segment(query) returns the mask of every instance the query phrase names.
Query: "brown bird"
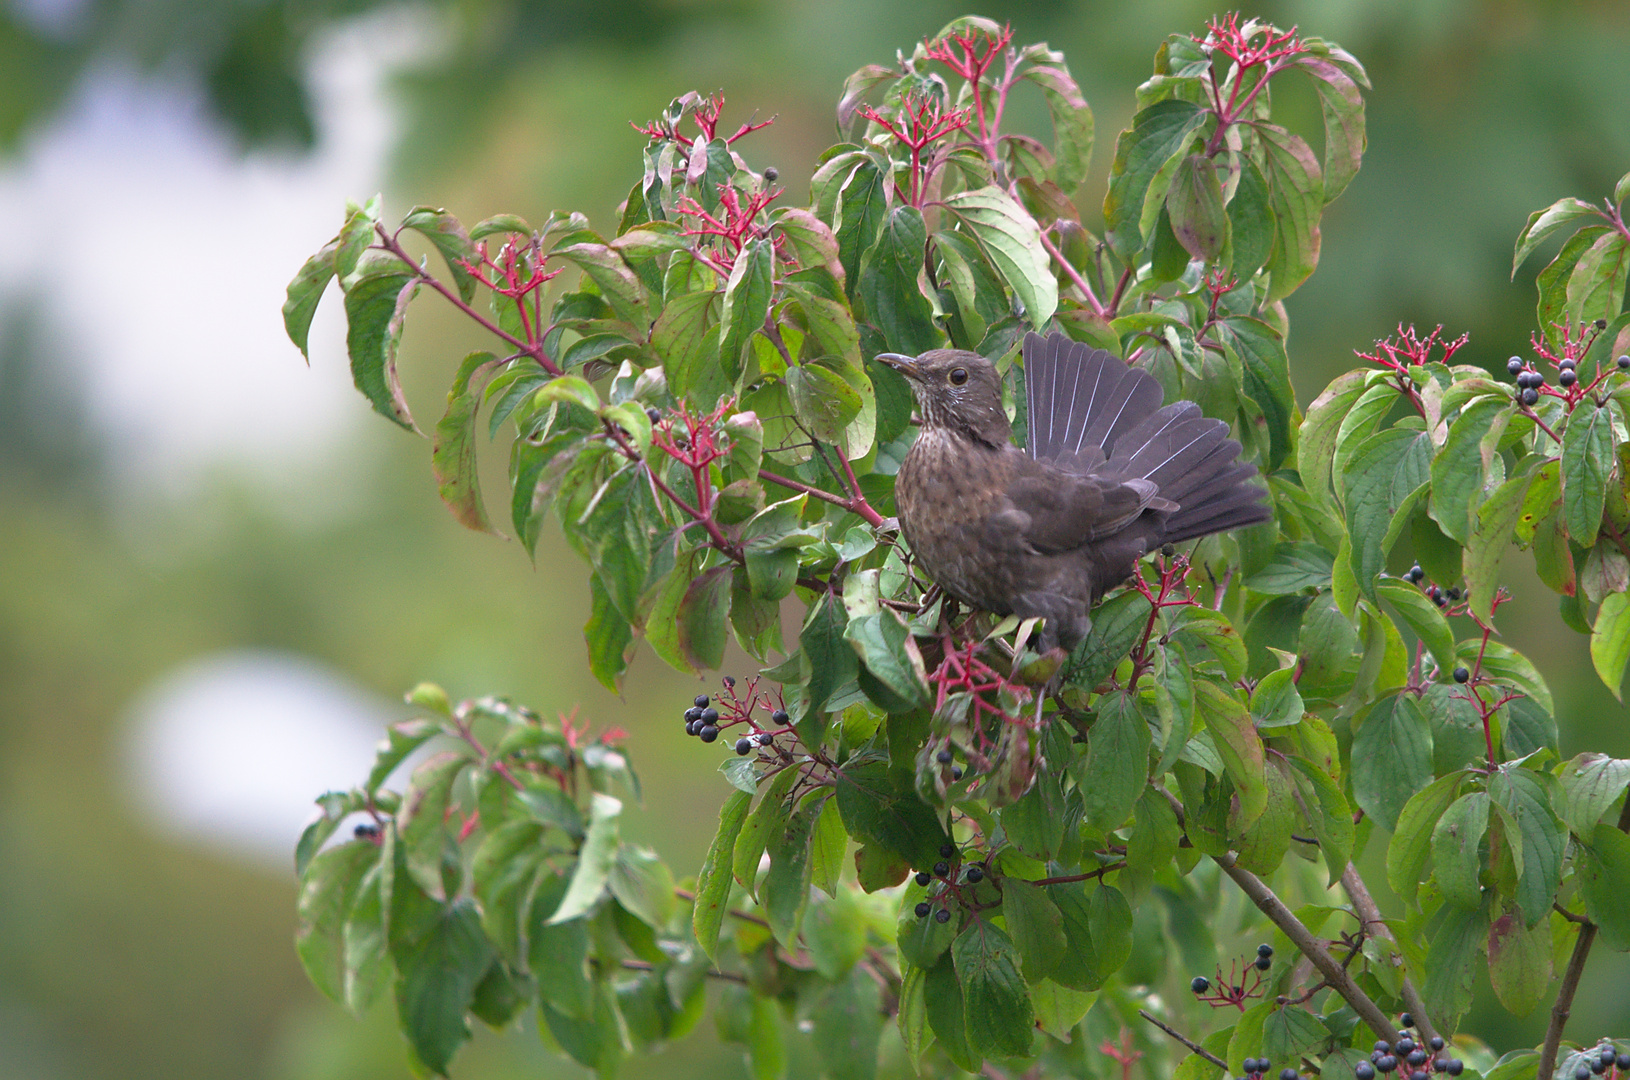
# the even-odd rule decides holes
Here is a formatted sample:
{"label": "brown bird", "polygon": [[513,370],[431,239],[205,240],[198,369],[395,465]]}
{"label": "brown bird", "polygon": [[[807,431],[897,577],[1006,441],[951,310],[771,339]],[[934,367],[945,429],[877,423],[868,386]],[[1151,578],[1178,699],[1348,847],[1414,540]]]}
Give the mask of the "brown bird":
{"label": "brown bird", "polygon": [[1023,346],[1028,408],[1028,453],[1013,445],[997,373],[990,361],[972,352],[939,348],[914,358],[894,353],[876,357],[907,377],[918,403],[923,428],[896,476],[895,492],[901,528],[921,566],[945,591],[966,605],[1004,615],[1046,618],[1039,644],[1072,648],[1091,628],[1090,609],[1103,593],[1131,576],[1137,559],[1160,546],[1264,521],[1272,517],[1254,465],[1236,462],[1241,448],[1224,422],[1202,416],[1198,404],[1184,400],[1163,407],[1160,382],[1105,351],[1087,347],[1056,332],[1046,338],[1028,333]]}

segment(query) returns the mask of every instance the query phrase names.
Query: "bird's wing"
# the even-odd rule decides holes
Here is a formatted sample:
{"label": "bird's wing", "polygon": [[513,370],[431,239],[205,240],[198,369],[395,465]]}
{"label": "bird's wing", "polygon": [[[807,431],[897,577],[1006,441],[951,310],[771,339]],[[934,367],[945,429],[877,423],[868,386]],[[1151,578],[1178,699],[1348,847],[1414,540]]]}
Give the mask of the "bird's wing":
{"label": "bird's wing", "polygon": [[1014,509],[1024,516],[1021,538],[1034,550],[1047,554],[1066,552],[1116,533],[1138,518],[1147,509],[1173,511],[1177,505],[1160,497],[1156,484],[1139,478],[1125,479],[1066,473],[1039,463],[1030,463],[1008,485],[1006,494]]}

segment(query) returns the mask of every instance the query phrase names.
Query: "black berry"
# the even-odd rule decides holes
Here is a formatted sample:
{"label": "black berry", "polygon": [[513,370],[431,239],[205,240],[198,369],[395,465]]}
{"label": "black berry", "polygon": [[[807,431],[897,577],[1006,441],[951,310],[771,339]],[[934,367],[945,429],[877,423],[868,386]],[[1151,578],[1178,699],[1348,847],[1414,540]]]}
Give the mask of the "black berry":
{"label": "black berry", "polygon": [[1607,1066],[1603,1064],[1599,1058],[1594,1058],[1589,1061],[1589,1069],[1592,1074],[1599,1076],[1606,1072]]}
{"label": "black berry", "polygon": [[1195,976],[1191,981],[1191,990],[1196,994],[1205,994],[1210,988],[1210,983],[1208,978],[1204,976]]}
{"label": "black berry", "polygon": [[1384,1040],[1377,1040],[1374,1044],[1372,1049],[1377,1053],[1382,1054],[1389,1052],[1391,1048],[1390,1044]]}
{"label": "black berry", "polygon": [[1435,601],[1438,600],[1441,595],[1441,590],[1438,586],[1434,585],[1427,588],[1427,594],[1429,598]]}
{"label": "black berry", "polygon": [[661,421],[661,414],[654,408],[647,408],[646,413],[650,422],[654,425]]}
{"label": "black berry", "polygon": [[1577,366],[1577,362],[1575,359],[1566,357],[1557,362],[1560,369],[1575,369]]}
{"label": "black berry", "polygon": [[1256,950],[1258,957],[1267,958],[1271,958],[1274,954],[1274,948],[1269,944],[1264,943],[1259,945]]}
{"label": "black berry", "polygon": [[1280,1080],[1298,1080],[1299,1074],[1297,1070],[1287,1067],[1280,1072]]}
{"label": "black berry", "polygon": [[711,708],[704,708],[701,714],[700,718],[705,724],[716,725],[720,717],[718,710]]}
{"label": "black berry", "polygon": [[1418,1069],[1411,1073],[1410,1080],[1429,1080],[1429,1074],[1423,1070]]}
{"label": "black berry", "polygon": [[1463,1071],[1464,1065],[1461,1059],[1450,1059],[1447,1063],[1445,1069],[1446,1073],[1451,1076],[1459,1076]]}
{"label": "black berry", "polygon": [[1248,1057],[1241,1063],[1247,1074],[1253,1074],[1258,1072],[1257,1061],[1254,1057]]}
{"label": "black berry", "polygon": [[778,180],[779,175],[778,171],[775,167],[771,166],[765,168],[763,175],[766,182],[772,183]]}
{"label": "black berry", "polygon": [[722,684],[728,689],[733,690],[736,683],[735,677],[728,675],[722,677]]}
{"label": "black berry", "polygon": [[957,850],[954,843],[948,841],[940,846],[939,853],[943,859],[952,859],[956,854]]}
{"label": "black berry", "polygon": [[1260,971],[1266,971],[1270,969],[1272,965],[1272,957],[1258,956],[1254,962],[1254,966]]}
{"label": "black berry", "polygon": [[982,880],[984,872],[980,866],[976,865],[968,868],[966,875],[966,880],[970,883],[976,883]]}
{"label": "black berry", "polygon": [[926,886],[932,881],[932,875],[926,871],[920,871],[915,876],[916,883],[920,886]]}
{"label": "black berry", "polygon": [[776,710],[771,715],[771,721],[777,725],[784,726],[788,724],[790,720],[789,715],[783,710]]}
{"label": "black berry", "polygon": [[769,745],[774,741],[774,737],[768,733],[760,733],[757,737],[757,741],[760,746],[765,746]]}
{"label": "black berry", "polygon": [[1355,1074],[1356,1080],[1374,1080],[1376,1072],[1372,1064],[1368,1062],[1360,1062],[1355,1068]]}
{"label": "black berry", "polygon": [[1257,1059],[1257,1073],[1265,1075],[1271,1067],[1271,1062],[1267,1057]]}
{"label": "black berry", "polygon": [[693,736],[697,734],[700,724],[700,719],[687,722],[685,730],[688,736]]}
{"label": "black berry", "polygon": [[1536,389],[1530,388],[1523,391],[1522,396],[1523,405],[1531,406],[1538,402],[1539,395]]}
{"label": "black berry", "polygon": [[704,743],[712,743],[718,738],[719,732],[719,728],[711,724],[703,724],[698,731],[698,735]]}
{"label": "black berry", "polygon": [[936,876],[944,877],[949,873],[950,869],[949,863],[944,860],[934,863],[933,872]]}
{"label": "black berry", "polygon": [[1453,673],[1453,677],[1456,682],[1464,684],[1469,681],[1470,673],[1468,669],[1462,666],[1454,669]]}
{"label": "black berry", "polygon": [[1630,370],[1630,355],[1620,355],[1616,362],[1618,367],[1622,370]]}
{"label": "black berry", "polygon": [[935,913],[934,917],[936,921],[942,924],[950,922],[951,917],[951,913],[948,909],[942,908]]}
{"label": "black berry", "polygon": [[1441,608],[1446,608],[1449,603],[1448,597],[1441,593],[1433,598],[1434,603]]}
{"label": "black berry", "polygon": [[1408,1064],[1417,1068],[1426,1063],[1428,1056],[1427,1052],[1421,1049],[1417,1048],[1408,1054],[1407,1059]]}
{"label": "black berry", "polygon": [[951,764],[953,760],[953,753],[948,749],[942,749],[936,753],[936,760],[939,764],[946,765]]}
{"label": "black berry", "polygon": [[1417,564],[1412,566],[1407,576],[1413,583],[1418,583],[1424,579],[1424,569]]}
{"label": "black berry", "polygon": [[1445,594],[1450,601],[1458,602],[1462,597],[1462,591],[1457,587],[1451,587],[1445,591]]}
{"label": "black berry", "polygon": [[709,695],[703,694],[695,696],[694,703],[695,707],[700,708],[707,708],[710,703]]}
{"label": "black berry", "polygon": [[1562,387],[1572,387],[1577,381],[1577,374],[1572,368],[1564,368],[1559,375],[1559,382]]}
{"label": "black berry", "polygon": [[953,765],[950,771],[953,780],[960,780],[963,775],[962,767]]}
{"label": "black berry", "polygon": [[1440,1073],[1446,1071],[1446,1061],[1440,1057],[1435,1057],[1432,1062],[1433,1070]]}
{"label": "black berry", "polygon": [[696,707],[692,707],[685,712],[684,716],[687,722],[700,719],[702,714],[702,709]]}
{"label": "black berry", "polygon": [[1445,1043],[1442,1037],[1434,1035],[1430,1040],[1429,1044],[1432,1051],[1437,1052],[1443,1050]]}
{"label": "black berry", "polygon": [[1603,1046],[1599,1053],[1600,1059],[1604,1069],[1614,1066],[1616,1059],[1616,1050],[1611,1046]]}
{"label": "black berry", "polygon": [[1630,1053],[1619,1053],[1616,1059],[1616,1066],[1621,1072],[1630,1071]]}
{"label": "black berry", "polygon": [[1591,1070],[1589,1066],[1581,1063],[1574,1071],[1575,1080],[1590,1080],[1591,1074]]}
{"label": "black berry", "polygon": [[1416,1043],[1411,1039],[1406,1037],[1399,1040],[1394,1049],[1397,1054],[1404,1055],[1408,1055],[1416,1049]]}
{"label": "black berry", "polygon": [[1510,374],[1515,375],[1522,371],[1524,364],[1521,358],[1516,356],[1511,356],[1507,362],[1507,369]]}
{"label": "black berry", "polygon": [[1600,318],[1594,322],[1595,327],[1598,331],[1605,330],[1608,324],[1606,319]]}
{"label": "black berry", "polygon": [[914,909],[915,913],[918,918],[926,918],[932,909],[931,905],[928,901],[918,902]]}
{"label": "black berry", "polygon": [[738,755],[745,756],[750,753],[754,745],[753,740],[747,737],[742,737],[735,743],[735,750]]}
{"label": "black berry", "polygon": [[372,839],[379,836],[380,830],[378,825],[366,823],[362,823],[355,826],[354,831],[354,836],[359,839]]}
{"label": "black berry", "polygon": [[1384,1074],[1390,1074],[1396,1069],[1398,1063],[1396,1057],[1391,1054],[1384,1054],[1376,1064],[1377,1069]]}

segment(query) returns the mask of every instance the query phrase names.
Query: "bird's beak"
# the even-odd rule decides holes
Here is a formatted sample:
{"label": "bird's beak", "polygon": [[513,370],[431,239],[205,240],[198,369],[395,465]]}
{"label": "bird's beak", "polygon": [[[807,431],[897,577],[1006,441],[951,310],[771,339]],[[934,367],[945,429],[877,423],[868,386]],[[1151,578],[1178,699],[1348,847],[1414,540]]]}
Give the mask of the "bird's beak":
{"label": "bird's beak", "polygon": [[876,355],[876,359],[911,379],[915,381],[920,380],[922,369],[917,359],[903,354],[883,353]]}

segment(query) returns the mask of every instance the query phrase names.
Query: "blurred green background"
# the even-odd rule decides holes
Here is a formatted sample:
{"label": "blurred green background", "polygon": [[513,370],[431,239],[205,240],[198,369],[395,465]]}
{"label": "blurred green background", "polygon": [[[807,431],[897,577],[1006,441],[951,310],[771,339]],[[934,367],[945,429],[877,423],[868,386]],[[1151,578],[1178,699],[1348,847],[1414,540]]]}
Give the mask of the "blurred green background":
{"label": "blurred green background", "polygon": [[[639,173],[641,138],[628,128],[689,88],[727,94],[727,123],[776,113],[778,122],[741,147],[757,165],[775,164],[798,200],[816,155],[833,140],[832,107],[849,70],[891,58],[965,9],[959,1],[885,5],[857,0],[288,0],[13,0],[0,6],[0,754],[0,1080],[393,1077],[407,1074],[388,1012],[353,1021],[307,986],[292,951],[294,831],[264,839],[292,759],[315,758],[405,709],[390,703],[420,678],[465,695],[492,692],[628,729],[647,797],[632,829],[686,874],[704,852],[724,790],[714,752],[682,738],[676,716],[697,686],[642,654],[620,699],[589,679],[579,634],[589,606],[579,563],[547,532],[535,569],[516,544],[463,532],[438,505],[426,444],[379,422],[347,388],[339,324],[319,319],[309,372],[277,330],[282,281],[337,228],[344,200],[385,189],[389,217],[415,203],[443,204],[465,219],[578,207],[602,227]],[[1463,358],[1493,366],[1527,345],[1537,259],[1509,282],[1511,244],[1528,211],[1567,194],[1601,199],[1630,164],[1630,9],[1619,0],[1286,0],[1245,10],[1343,43],[1370,71],[1369,150],[1361,176],[1327,215],[1320,272],[1291,301],[1293,374],[1301,403],[1399,321],[1472,334]],[[1064,51],[1099,119],[1095,173],[1075,202],[1092,216],[1114,142],[1162,37],[1202,29],[1211,3],[994,0],[978,10]],[[1521,568],[1501,625],[1551,680],[1567,756],[1586,748],[1630,756],[1629,716],[1592,674],[1583,641],[1561,625],[1553,598]],[[163,727],[166,680],[214,656],[309,664],[337,688],[335,737],[308,743],[297,721],[227,695],[219,728]],[[414,411],[431,422],[470,333],[430,299],[409,324],[404,363]],[[1597,950],[1569,1032],[1579,1040],[1630,1030],[1623,958]],[[481,1035],[456,1066],[464,1077],[579,1075],[526,1034]],[[704,1028],[633,1074],[746,1076],[740,1060]],[[1538,1041],[1545,1017],[1507,1018],[1485,988],[1467,1027],[1501,1049]]]}

